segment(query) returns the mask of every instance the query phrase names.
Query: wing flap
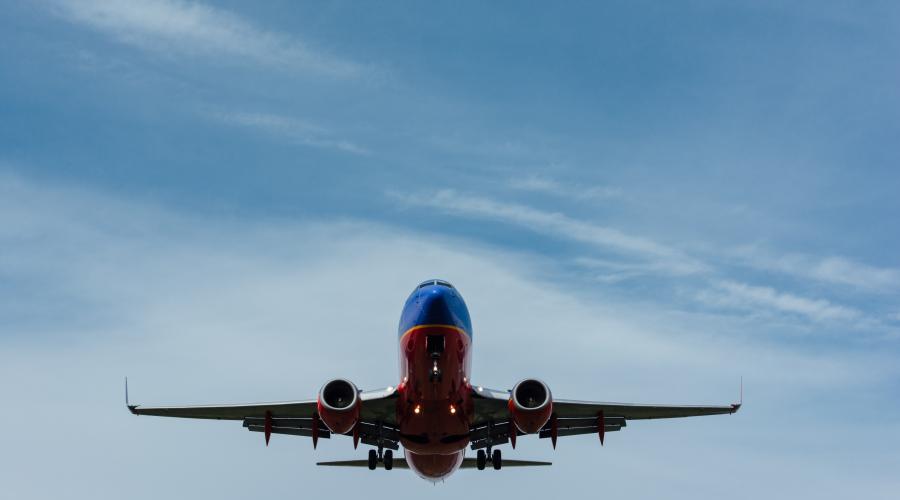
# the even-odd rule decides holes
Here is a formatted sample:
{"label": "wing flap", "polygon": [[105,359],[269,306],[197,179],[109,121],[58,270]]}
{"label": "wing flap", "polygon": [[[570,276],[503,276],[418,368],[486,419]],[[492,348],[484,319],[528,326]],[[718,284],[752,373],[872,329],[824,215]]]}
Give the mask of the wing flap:
{"label": "wing flap", "polygon": [[[318,466],[341,467],[368,468],[368,460],[362,459],[355,460],[327,461],[315,463]],[[409,469],[408,465],[405,459],[401,458],[394,458],[392,461],[392,469]],[[375,468],[384,468],[383,462],[378,462]]]}
{"label": "wing flap", "polygon": [[[551,466],[553,462],[506,459],[502,459],[502,460],[502,469],[509,467],[520,467],[543,466]],[[477,461],[473,458],[465,458],[460,467],[462,469],[477,469]]]}
{"label": "wing flap", "polygon": [[[308,437],[312,437],[312,431],[308,429],[289,427],[278,427],[274,426],[270,429],[272,434],[280,434],[300,436]],[[332,433],[326,429],[318,431],[318,438],[330,439]],[[265,427],[260,425],[245,426],[252,432],[265,432]]]}
{"label": "wing flap", "polygon": [[[592,427],[575,427],[562,429],[558,429],[557,434],[558,437],[591,434],[597,434],[600,429],[596,426]],[[546,438],[550,438],[552,433],[549,428],[543,428],[539,433],[539,437],[543,439]],[[622,426],[605,426],[605,432],[613,432],[621,430]]]}

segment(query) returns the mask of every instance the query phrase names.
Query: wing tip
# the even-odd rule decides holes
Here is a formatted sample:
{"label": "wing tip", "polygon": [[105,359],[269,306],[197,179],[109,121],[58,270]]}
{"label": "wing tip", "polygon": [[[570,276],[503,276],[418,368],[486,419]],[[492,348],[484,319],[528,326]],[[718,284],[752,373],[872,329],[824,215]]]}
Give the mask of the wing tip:
{"label": "wing tip", "polygon": [[743,403],[743,376],[740,377],[739,402],[731,404],[731,414],[735,413],[742,407]]}
{"label": "wing tip", "polygon": [[126,375],[125,380],[125,397],[126,407],[131,414],[137,415],[137,409],[139,405],[131,405],[129,400],[128,379]]}

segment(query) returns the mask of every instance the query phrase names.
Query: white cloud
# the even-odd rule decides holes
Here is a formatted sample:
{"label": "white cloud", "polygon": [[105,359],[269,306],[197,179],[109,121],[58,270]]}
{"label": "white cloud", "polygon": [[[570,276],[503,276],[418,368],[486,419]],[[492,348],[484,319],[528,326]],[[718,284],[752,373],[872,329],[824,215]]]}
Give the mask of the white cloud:
{"label": "white cloud", "polygon": [[873,292],[891,292],[900,290],[900,269],[873,266],[840,256],[821,257],[799,254],[777,255],[756,247],[742,247],[735,252],[739,259],[751,266],[759,269],[778,272],[793,276],[832,284],[849,286],[861,290]]}
{"label": "white cloud", "polygon": [[762,308],[781,312],[801,315],[813,320],[822,322],[829,321],[849,321],[861,318],[861,312],[855,309],[835,304],[823,299],[810,299],[791,294],[778,291],[770,287],[756,286],[730,281],[722,281],[715,284],[715,290],[701,292],[698,297],[703,303],[719,306],[734,307],[742,309],[755,310]]}
{"label": "white cloud", "polygon": [[623,197],[622,193],[620,189],[607,186],[584,186],[562,183],[551,178],[534,175],[528,175],[523,177],[514,179],[509,182],[509,186],[518,190],[545,193],[568,199],[583,200],[603,200]]}
{"label": "white cloud", "polygon": [[659,264],[651,262],[635,263],[623,262],[606,259],[599,259],[591,257],[578,257],[573,260],[574,263],[582,268],[594,273],[593,278],[599,282],[606,283],[616,283],[649,275],[666,274],[665,264]]}
{"label": "white cloud", "polygon": [[300,70],[329,77],[346,78],[358,76],[364,70],[361,65],[320,51],[294,36],[263,29],[231,12],[196,2],[177,0],[56,0],[54,4],[58,13],[69,21],[89,27],[113,37],[117,40],[143,49],[169,55],[203,56],[239,59],[272,66]]}
{"label": "white cloud", "polygon": [[523,227],[533,231],[584,243],[632,257],[650,260],[656,263],[656,269],[669,274],[678,275],[692,274],[707,271],[707,265],[686,255],[680,251],[647,238],[627,234],[617,229],[598,225],[571,218],[561,213],[542,211],[528,206],[501,202],[488,198],[460,194],[452,190],[441,190],[433,193],[423,193],[412,195],[392,193],[394,197],[407,204],[433,208],[449,214],[495,220]]}
{"label": "white cloud", "polygon": [[333,137],[330,131],[314,124],[301,120],[284,116],[264,113],[232,112],[217,112],[210,114],[213,118],[227,124],[255,129],[282,137],[300,144],[316,147],[337,150],[360,155],[369,155],[370,151],[350,141]]}

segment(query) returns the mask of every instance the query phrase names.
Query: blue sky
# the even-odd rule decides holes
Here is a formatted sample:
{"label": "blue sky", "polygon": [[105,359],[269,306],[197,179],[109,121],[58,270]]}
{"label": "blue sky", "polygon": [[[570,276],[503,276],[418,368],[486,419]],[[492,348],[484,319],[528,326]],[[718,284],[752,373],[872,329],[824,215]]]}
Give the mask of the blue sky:
{"label": "blue sky", "polygon": [[[798,496],[892,498],[898,492],[900,293],[898,166],[900,10],[893,2],[584,2],[552,7],[538,3],[328,3],[45,0],[31,3],[4,2],[0,40],[0,386],[12,409],[0,415],[3,485],[10,497],[136,498],[277,495],[311,491],[356,497],[377,488],[449,498],[469,492],[531,491],[548,495],[592,489],[637,498]],[[529,375],[544,378],[559,397],[665,403],[728,403],[744,376],[746,407],[735,417],[633,424],[600,447],[591,438],[563,440],[556,453],[534,438],[507,456],[554,460],[552,470],[461,473],[436,489],[411,476],[316,470],[314,460],[357,456],[346,439],[323,444],[315,455],[303,440],[275,439],[269,448],[233,424],[129,417],[121,405],[121,376],[132,377],[134,398],[148,403],[276,400],[311,397],[325,380],[341,375],[368,389],[396,382],[395,327],[404,298],[416,283],[431,276],[449,279],[459,287],[470,305],[477,339],[473,378],[486,386],[504,388]]]}

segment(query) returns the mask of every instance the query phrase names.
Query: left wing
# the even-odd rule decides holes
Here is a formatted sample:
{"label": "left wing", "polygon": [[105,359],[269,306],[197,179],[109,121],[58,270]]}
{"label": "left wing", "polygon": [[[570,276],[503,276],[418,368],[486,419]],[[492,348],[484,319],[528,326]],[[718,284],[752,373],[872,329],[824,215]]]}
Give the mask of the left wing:
{"label": "left wing", "polygon": [[[183,418],[229,420],[243,420],[243,427],[254,432],[265,432],[268,425],[270,434],[284,434],[327,439],[333,434],[318,419],[316,399],[296,401],[226,405],[155,406],[131,405],[128,399],[126,380],[126,405],[132,414]],[[384,389],[369,391],[360,391],[360,419],[357,430],[361,443],[376,445],[380,442],[385,448],[398,449],[399,435],[397,428],[395,407],[397,394],[393,387]]]}
{"label": "left wing", "polygon": [[[550,420],[539,432],[539,438],[552,438],[554,445],[557,437],[587,434],[599,434],[602,441],[604,433],[618,431],[627,425],[628,420],[675,418],[736,413],[741,408],[741,403],[713,406],[681,405],[653,405],[598,402],[553,399],[553,413]],[[483,388],[478,388],[473,390],[475,407],[475,420],[471,440],[473,449],[502,444],[509,442],[511,432],[522,435],[510,421],[508,402],[510,397],[509,391],[501,391]]]}

